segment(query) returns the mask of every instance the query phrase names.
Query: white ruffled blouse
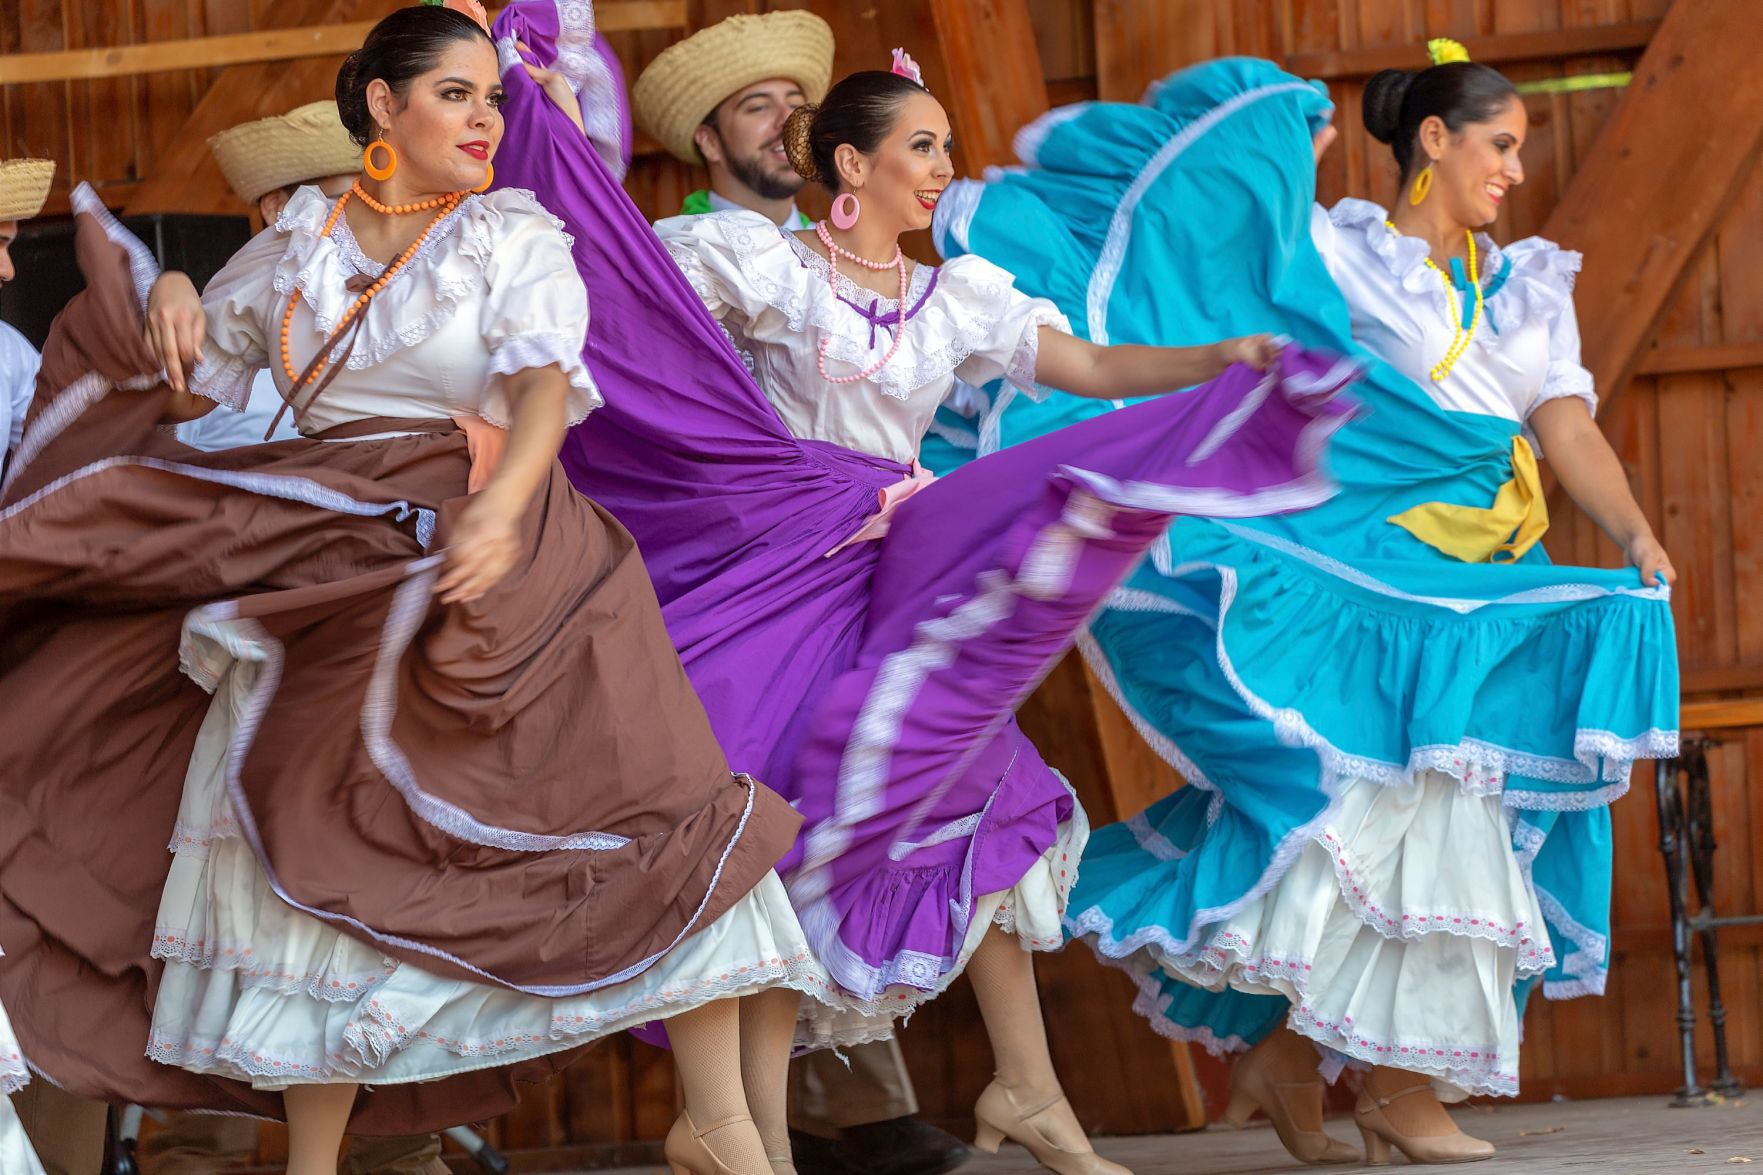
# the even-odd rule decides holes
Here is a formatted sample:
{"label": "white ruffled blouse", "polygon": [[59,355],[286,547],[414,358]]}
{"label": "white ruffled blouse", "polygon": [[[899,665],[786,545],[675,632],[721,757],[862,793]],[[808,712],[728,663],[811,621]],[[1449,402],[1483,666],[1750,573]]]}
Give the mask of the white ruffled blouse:
{"label": "white ruffled blouse", "polygon": [[959,379],[978,387],[1001,378],[1037,397],[1043,394],[1034,381],[1040,326],[1069,331],[1068,321],[1051,302],[1020,293],[1009,273],[975,255],[961,256],[938,268],[919,264],[909,281],[904,341],[893,358],[872,377],[855,383],[830,383],[819,373],[818,350],[822,338],[829,338],[826,366],[830,376],[854,375],[883,357],[892,344],[900,306],[840,276],[837,295],[829,288],[827,260],[759,214],[743,210],[665,219],[655,228],[700,297],[751,361],[754,376],[792,434],[907,463],[914,461],[937,408]]}
{"label": "white ruffled blouse", "polygon": [[1597,404],[1592,377],[1580,362],[1580,340],[1571,294],[1582,256],[1535,236],[1500,249],[1484,234],[1476,234],[1479,273],[1485,291],[1483,317],[1471,344],[1444,380],[1434,383],[1429,373],[1453,345],[1452,315],[1459,312],[1438,274],[1425,265],[1430,250],[1423,240],[1399,234],[1387,226],[1388,212],[1370,201],[1348,198],[1329,209],[1314,208],[1311,234],[1329,271],[1350,305],[1353,338],[1427,390],[1441,407],[1525,422],[1542,403],[1569,396],[1581,398],[1594,413]]}
{"label": "white ruffled blouse", "polygon": [[[350,421],[373,417],[413,420],[474,416],[505,427],[511,422],[505,376],[556,363],[569,381],[568,416],[574,424],[603,402],[581,358],[588,324],[587,297],[559,222],[525,191],[501,190],[467,198],[434,228],[416,254],[371,301],[345,366],[306,413],[299,427],[307,436]],[[301,291],[288,336],[294,370],[302,371],[359,295],[345,284],[358,276],[376,278],[385,270],[361,249],[341,216],[328,237],[321,235],[334,203],[309,186],[292,197],[279,219],[242,248],[210,282],[201,296],[208,320],[208,343],[192,389],[238,411],[246,406],[254,373],[267,367],[284,397],[291,382],[283,369],[280,338],[282,319],[293,291]]]}

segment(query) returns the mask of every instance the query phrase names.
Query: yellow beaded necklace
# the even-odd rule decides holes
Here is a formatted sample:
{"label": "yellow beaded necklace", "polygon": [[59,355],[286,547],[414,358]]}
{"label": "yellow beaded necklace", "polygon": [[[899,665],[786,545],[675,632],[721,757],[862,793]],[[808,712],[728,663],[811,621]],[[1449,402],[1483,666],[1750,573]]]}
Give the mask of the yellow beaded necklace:
{"label": "yellow beaded necklace", "polygon": [[[1481,319],[1483,308],[1483,290],[1479,280],[1476,244],[1472,230],[1466,229],[1468,272],[1468,281],[1475,295],[1474,311],[1467,329],[1463,329],[1455,287],[1450,277],[1429,256],[1425,260],[1426,266],[1435,272],[1445,286],[1453,330],[1453,340],[1444,357],[1430,369],[1430,378],[1435,382],[1442,382],[1450,373],[1470,344]],[[1400,235],[1400,230],[1387,218],[1385,224],[1391,231]]]}

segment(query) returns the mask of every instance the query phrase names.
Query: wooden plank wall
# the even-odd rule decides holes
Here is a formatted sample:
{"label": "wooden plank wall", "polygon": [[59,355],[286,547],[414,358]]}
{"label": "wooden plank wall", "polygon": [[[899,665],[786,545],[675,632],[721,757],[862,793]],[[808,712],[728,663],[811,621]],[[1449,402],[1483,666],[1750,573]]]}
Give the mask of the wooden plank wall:
{"label": "wooden plank wall", "polygon": [[[1676,602],[1688,697],[1763,687],[1763,615],[1741,588],[1763,571],[1763,544],[1752,528],[1763,478],[1756,454],[1763,429],[1763,269],[1763,174],[1753,175],[1681,290],[1652,357],[1604,423],[1683,575]],[[1668,0],[1022,0],[1033,22],[1050,101],[1135,100],[1150,81],[1182,65],[1224,53],[1285,56],[1413,46],[1432,36],[1471,37],[1611,27],[1663,17]],[[1616,964],[1604,999],[1531,1006],[1523,1065],[1526,1098],[1668,1091],[1675,1086],[1670,956],[1649,778],[1637,778],[1636,792],[1617,805]],[[0,153],[51,155],[62,161],[53,212],[73,178],[90,179],[113,204],[124,205],[156,170],[221,71],[194,71],[112,81],[0,87]],[[1127,1012],[1125,987],[1078,952],[1042,966],[1056,1055],[1087,1124],[1106,1130],[1164,1129],[1176,1122],[1167,1051]],[[673,1115],[673,1081],[666,1056],[622,1038],[599,1049],[488,1132],[535,1169],[569,1155],[629,1156],[628,1145],[660,1139]],[[0,52],[29,52],[248,31],[282,23],[269,0],[12,0],[0,6]],[[691,29],[737,12],[808,6],[833,22],[839,45],[836,73],[884,64],[893,44],[912,48],[936,93],[951,92],[929,3],[858,4],[851,0],[688,0]],[[1526,184],[1508,200],[1495,236],[1508,241],[1539,229],[1620,96],[1617,90],[1532,98]],[[1722,912],[1763,910],[1763,732],[1750,730],[1714,755]],[[960,1125],[987,1075],[987,1053],[964,985],[916,1017],[905,1041],[927,1116]],[[1113,814],[1101,792],[1103,752],[1091,721],[1072,717],[1092,696],[1076,665],[1067,663],[1025,710],[1025,721],[1079,788],[1098,820]],[[1396,186],[1387,150],[1364,134],[1357,109],[1362,79],[1333,79],[1343,139],[1325,162],[1318,186],[1325,203],[1349,193],[1389,202]],[[1763,932],[1728,933],[1723,972],[1735,1059],[1748,1082],[1763,1082]],[[643,140],[627,188],[649,216],[670,214],[703,177]],[[1619,555],[1577,511],[1560,510],[1548,546],[1563,561],[1615,565]],[[1635,52],[1533,61],[1508,68],[1517,80],[1629,68]],[[630,78],[679,33],[659,30],[613,37]],[[1222,1070],[1201,1059],[1208,1088],[1220,1088]],[[275,1132],[266,1130],[263,1158],[277,1155]],[[824,198],[810,193],[804,206],[818,212]],[[1704,130],[1686,111],[1686,134]]]}
{"label": "wooden plank wall", "polygon": [[[48,213],[64,212],[71,185],[86,179],[113,208],[126,205],[144,178],[157,173],[166,151],[221,70],[188,70],[127,78],[0,87],[0,153],[6,157],[45,156],[59,162]],[[278,11],[290,6],[264,0],[9,0],[0,5],[0,53],[9,54],[104,47],[256,31],[289,23]],[[223,188],[217,194],[228,211],[245,211]],[[328,84],[290,104],[329,96]],[[381,0],[379,7],[388,12],[398,0]]]}

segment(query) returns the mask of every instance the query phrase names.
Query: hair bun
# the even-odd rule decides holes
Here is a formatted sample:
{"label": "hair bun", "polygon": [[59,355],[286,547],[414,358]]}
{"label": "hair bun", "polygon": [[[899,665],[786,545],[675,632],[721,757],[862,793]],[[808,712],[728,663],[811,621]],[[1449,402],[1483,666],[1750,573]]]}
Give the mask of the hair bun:
{"label": "hair bun", "polygon": [[813,159],[812,136],[815,118],[820,108],[819,104],[810,102],[798,107],[788,118],[781,132],[782,143],[792,167],[805,181],[814,182],[823,180]]}
{"label": "hair bun", "polygon": [[359,79],[363,55],[359,49],[345,59],[338,72],[335,94],[340,120],[357,145],[364,145],[373,137],[371,133],[373,121],[365,99],[365,87]]}
{"label": "hair bun", "polygon": [[1396,69],[1385,69],[1373,75],[1366,83],[1362,99],[1362,118],[1366,130],[1381,143],[1393,144],[1400,126],[1403,103],[1418,74],[1412,71]]}

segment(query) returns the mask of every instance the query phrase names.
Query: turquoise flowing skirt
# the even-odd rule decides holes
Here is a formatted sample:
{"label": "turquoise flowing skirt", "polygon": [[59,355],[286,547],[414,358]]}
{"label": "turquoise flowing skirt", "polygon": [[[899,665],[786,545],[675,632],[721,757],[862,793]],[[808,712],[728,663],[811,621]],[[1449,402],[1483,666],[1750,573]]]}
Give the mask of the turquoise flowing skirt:
{"label": "turquoise flowing skirt", "polygon": [[[1413,787],[1420,771],[1443,771],[1473,794],[1502,796],[1516,856],[1544,913],[1555,965],[1543,975],[1543,993],[1557,999],[1602,992],[1608,968],[1612,841],[1608,805],[1628,788],[1633,761],[1677,752],[1678,674],[1668,589],[1643,587],[1637,571],[1552,566],[1539,546],[1517,563],[1472,566],[1441,554],[1385,520],[1430,500],[1485,506],[1510,474],[1513,421],[1441,409],[1422,389],[1352,341],[1348,307],[1309,238],[1315,175],[1310,139],[1331,111],[1325,91],[1255,59],[1225,59],[1174,74],[1137,104],[1086,103],[1053,111],[1017,136],[1022,165],[952,186],[937,211],[937,242],[946,257],[974,251],[1013,271],[1024,291],[1053,298],[1080,334],[1098,342],[1190,345],[1267,330],[1365,365],[1363,417],[1337,434],[1327,464],[1343,491],[1324,505],[1293,515],[1229,522],[1185,518],[1094,619],[1083,650],[1141,733],[1190,783],[1130,820],[1093,834],[1067,914],[1067,931],[1138,979],[1137,1008],[1165,1035],[1242,1048],[1278,1024],[1289,1009],[1279,996],[1197,988],[1172,977],[1163,964],[1204,947],[1213,929],[1273,888],[1322,826],[1346,781]],[[984,411],[942,414],[921,459],[940,473],[990,448],[1021,442],[1118,405],[1054,392],[1040,402],[994,386]]]}

